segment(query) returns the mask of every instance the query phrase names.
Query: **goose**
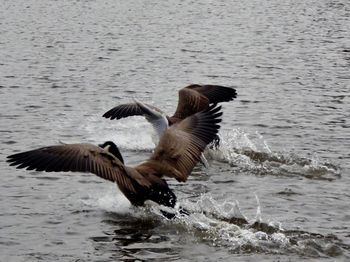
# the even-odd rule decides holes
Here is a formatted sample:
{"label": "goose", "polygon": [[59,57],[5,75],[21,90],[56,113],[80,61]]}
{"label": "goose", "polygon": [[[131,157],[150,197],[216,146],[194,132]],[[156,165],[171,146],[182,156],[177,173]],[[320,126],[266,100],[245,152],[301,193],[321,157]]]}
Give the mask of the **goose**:
{"label": "goose", "polygon": [[[173,116],[167,116],[163,111],[156,107],[139,101],[135,98],[133,103],[122,104],[115,107],[103,114],[103,117],[113,120],[124,118],[131,116],[144,116],[149,123],[151,124],[157,135],[158,140],[165,130],[170,126],[184,119],[189,116],[206,109],[212,104],[216,104],[222,102],[227,102],[232,100],[238,96],[234,88],[216,85],[206,85],[192,84],[183,88],[178,91],[178,103],[177,108]],[[208,168],[209,164],[203,153],[200,157],[200,162],[204,167]],[[215,136],[211,142],[213,142],[214,146],[218,146],[220,140],[218,136]]]}
{"label": "goose", "polygon": [[103,117],[113,120],[114,119],[119,119],[131,116],[144,116],[148,122],[150,122],[155,130],[159,138],[168,127],[196,113],[206,109],[212,104],[216,104],[222,102],[227,102],[232,100],[238,96],[234,88],[216,85],[206,85],[192,84],[179,90],[178,95],[179,98],[177,108],[173,116],[168,116],[161,110],[156,107],[139,101],[135,99],[133,103],[122,104],[115,107],[103,114]]}
{"label": "goose", "polygon": [[[133,206],[143,206],[148,199],[162,206],[174,208],[177,200],[176,195],[169,187],[164,177],[174,178],[180,182],[185,182],[199,160],[200,156],[207,144],[211,142],[219,130],[222,115],[221,106],[212,105],[207,109],[190,116],[166,129],[162,135],[158,144],[148,160],[138,165],[131,167],[124,164],[124,160],[117,146],[113,142],[109,141],[97,146],[92,144],[62,144],[44,147],[24,152],[13,154],[7,157],[7,162],[12,166],[22,169],[51,172],[83,172],[92,173],[102,178],[116,183],[120,190]],[[162,212],[166,217],[170,218],[166,214]]]}

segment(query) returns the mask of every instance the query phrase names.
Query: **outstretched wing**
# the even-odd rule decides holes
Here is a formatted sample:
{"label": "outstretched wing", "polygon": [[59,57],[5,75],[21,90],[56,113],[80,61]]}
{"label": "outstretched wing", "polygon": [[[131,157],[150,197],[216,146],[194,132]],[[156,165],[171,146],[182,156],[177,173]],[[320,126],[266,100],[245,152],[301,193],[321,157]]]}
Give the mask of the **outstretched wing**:
{"label": "outstretched wing", "polygon": [[177,118],[175,119],[181,120],[196,113],[206,109],[209,105],[209,101],[207,98],[196,91],[188,88],[182,88],[178,93],[179,98],[178,99],[178,103],[177,108],[172,118]]}
{"label": "outstretched wing", "polygon": [[204,96],[208,99],[210,104],[212,103],[216,104],[222,102],[227,102],[232,100],[237,97],[237,94],[235,89],[234,88],[216,85],[190,85],[185,88],[197,91],[199,93]]}
{"label": "outstretched wing", "polygon": [[188,177],[199,160],[202,152],[205,148],[214,138],[218,132],[220,126],[217,124],[221,122],[220,116],[222,115],[220,106],[216,107],[213,105],[205,110],[195,114],[173,125],[165,131],[149,160],[134,168],[141,173],[152,173],[153,175],[173,177],[179,181],[186,181]]}
{"label": "outstretched wing", "polygon": [[135,100],[135,103],[131,103],[119,105],[106,112],[103,117],[112,119],[118,119],[125,118],[131,116],[144,116],[147,120],[153,127],[159,137],[165,131],[168,126],[168,121],[164,113],[159,109],[151,105],[146,104],[139,101]]}
{"label": "outstretched wing", "polygon": [[17,166],[17,168],[25,168],[28,170],[33,170],[51,172],[69,171],[76,172],[88,172],[93,173],[102,178],[116,183],[120,186],[128,189],[133,192],[135,191],[132,181],[135,180],[142,185],[149,186],[149,182],[143,178],[140,174],[127,172],[125,166],[113,155],[101,148],[97,146],[89,144],[65,144],[61,145],[50,146],[11,155],[7,157],[11,166]]}
{"label": "outstretched wing", "polygon": [[122,104],[115,107],[103,114],[103,117],[108,118],[112,120],[114,119],[118,119],[125,118],[131,116],[143,116],[144,113],[141,107],[136,103],[128,103],[126,104]]}
{"label": "outstretched wing", "polygon": [[189,116],[206,109],[210,104],[216,104],[222,102],[230,101],[237,97],[236,90],[232,88],[228,87],[221,86],[215,85],[201,85],[193,84],[179,90],[179,97],[177,109],[172,118],[175,118],[179,120],[183,119]]}

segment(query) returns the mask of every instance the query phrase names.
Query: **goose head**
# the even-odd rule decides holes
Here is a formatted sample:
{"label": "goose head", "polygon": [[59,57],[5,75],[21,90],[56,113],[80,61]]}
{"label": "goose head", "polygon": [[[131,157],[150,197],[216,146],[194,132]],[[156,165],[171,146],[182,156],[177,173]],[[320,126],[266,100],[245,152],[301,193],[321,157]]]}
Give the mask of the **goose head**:
{"label": "goose head", "polygon": [[112,154],[116,157],[124,164],[124,161],[122,156],[116,144],[111,141],[107,141],[102,144],[99,144],[99,148],[100,147]]}

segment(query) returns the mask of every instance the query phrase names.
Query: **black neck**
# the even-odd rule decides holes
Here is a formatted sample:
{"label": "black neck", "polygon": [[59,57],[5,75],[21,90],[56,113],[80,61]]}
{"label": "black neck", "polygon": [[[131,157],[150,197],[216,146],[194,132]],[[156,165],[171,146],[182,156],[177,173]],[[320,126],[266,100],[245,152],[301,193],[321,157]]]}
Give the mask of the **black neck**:
{"label": "black neck", "polygon": [[124,164],[124,160],[117,146],[115,144],[114,148],[112,145],[109,150],[110,152],[111,153],[115,156]]}
{"label": "black neck", "polygon": [[113,142],[109,141],[108,141],[103,144],[98,146],[102,147],[100,148],[108,149],[108,152],[112,154],[116,157],[124,164],[124,161],[122,156],[118,148]]}

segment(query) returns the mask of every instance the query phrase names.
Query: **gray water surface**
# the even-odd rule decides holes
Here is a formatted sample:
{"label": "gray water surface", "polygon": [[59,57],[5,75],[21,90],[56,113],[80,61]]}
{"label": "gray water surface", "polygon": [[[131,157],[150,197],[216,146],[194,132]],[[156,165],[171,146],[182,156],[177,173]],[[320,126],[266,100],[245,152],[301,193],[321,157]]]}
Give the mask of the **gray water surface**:
{"label": "gray water surface", "polygon": [[[0,12],[0,140],[2,147],[0,154],[0,197],[1,201],[0,238],[0,261],[314,261],[322,259],[344,261],[350,259],[350,194],[349,190],[350,158],[350,3],[345,0],[295,1],[282,0],[244,1],[82,1],[2,0]],[[160,216],[157,208],[133,208],[114,185],[90,174],[72,173],[44,173],[15,169],[6,163],[6,156],[12,153],[59,143],[88,142],[96,144],[111,139],[119,145],[128,165],[134,165],[146,159],[154,147],[151,128],[144,119],[137,117],[113,122],[101,117],[104,112],[121,103],[129,102],[134,97],[157,106],[169,114],[173,113],[177,104],[177,90],[191,83],[206,83],[232,86],[237,89],[238,99],[223,105],[222,142],[218,149],[207,152],[210,168],[197,167],[186,184],[169,181],[181,204],[191,211],[191,216],[169,221]],[[239,217],[245,217],[249,224],[240,224]]]}

